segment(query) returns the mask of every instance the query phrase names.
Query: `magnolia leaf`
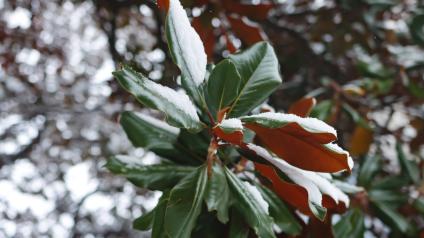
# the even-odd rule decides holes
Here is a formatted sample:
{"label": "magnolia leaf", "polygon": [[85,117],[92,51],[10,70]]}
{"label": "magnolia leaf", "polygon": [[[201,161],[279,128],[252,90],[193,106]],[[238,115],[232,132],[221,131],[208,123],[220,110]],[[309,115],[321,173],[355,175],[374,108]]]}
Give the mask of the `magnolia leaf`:
{"label": "magnolia leaf", "polygon": [[386,223],[390,225],[391,228],[394,228],[405,234],[409,234],[414,233],[414,228],[412,227],[410,222],[403,216],[397,212],[390,206],[384,203],[380,202],[375,202],[374,201],[373,206],[376,210],[379,217],[381,219]]}
{"label": "magnolia leaf", "polygon": [[243,126],[240,120],[235,118],[230,118],[232,119],[226,119],[222,121],[216,126],[213,129],[214,134],[219,138],[225,141],[235,145],[241,145],[243,142]]}
{"label": "magnolia leaf", "polygon": [[397,143],[396,146],[396,148],[398,156],[399,161],[404,174],[410,178],[412,182],[416,183],[417,184],[420,180],[420,173],[418,165],[412,161],[407,159],[402,147],[403,146],[399,143]]}
{"label": "magnolia leaf", "polygon": [[242,117],[241,119],[245,127],[255,132],[259,142],[290,164],[302,169],[320,172],[338,172],[344,170],[350,171],[353,165],[352,159],[347,152],[343,150],[335,144],[329,143],[337,139],[336,131],[330,126],[325,123],[314,118],[302,118],[292,114],[288,114],[267,112],[256,115]]}
{"label": "magnolia leaf", "polygon": [[169,237],[189,238],[196,223],[196,221],[201,211],[207,183],[207,175],[205,166],[201,166],[185,177],[170,191],[169,200],[167,204],[163,230],[165,229]]}
{"label": "magnolia leaf", "polygon": [[225,168],[225,173],[232,192],[234,198],[236,198],[235,207],[239,213],[243,216],[246,221],[255,232],[258,236],[262,238],[275,237],[274,233],[272,228],[273,220],[261,206],[261,204],[258,204],[257,199],[253,193],[249,189],[245,183],[244,183],[232,172],[229,169]]}
{"label": "magnolia leaf", "polygon": [[248,238],[249,232],[249,225],[245,222],[244,218],[236,209],[232,209],[231,216],[230,224],[229,233],[228,237],[235,238]]}
{"label": "magnolia leaf", "polygon": [[144,214],[133,221],[133,228],[139,230],[145,231],[151,229],[153,225],[153,221],[155,214],[155,209],[151,210],[151,211]]}
{"label": "magnolia leaf", "polygon": [[354,122],[366,129],[372,130],[366,119],[360,115],[361,114],[349,105],[345,103],[343,105],[343,109],[349,114]]}
{"label": "magnolia leaf", "polygon": [[334,103],[330,100],[323,100],[314,107],[311,112],[311,117],[316,118],[323,121],[327,121],[329,118],[332,110],[333,104]]}
{"label": "magnolia leaf", "polygon": [[367,191],[369,199],[374,202],[384,203],[393,207],[399,206],[404,204],[408,202],[408,197],[407,195],[403,193],[399,193],[398,191],[388,190],[383,190],[375,188],[370,189],[372,190]]}
{"label": "magnolia leaf", "polygon": [[200,121],[196,111],[196,108],[185,93],[174,91],[174,90],[156,83],[148,79],[127,66],[123,66],[122,70],[115,71],[113,74],[121,85],[124,88],[136,97],[138,101],[151,108],[156,109],[165,113],[167,117],[167,121],[172,125],[181,128],[185,128],[194,132],[200,131],[203,127],[203,125]]}
{"label": "magnolia leaf", "polygon": [[226,11],[230,12],[235,13],[242,16],[246,16],[252,19],[263,21],[261,20],[266,20],[270,11],[275,7],[276,7],[276,4],[272,3],[262,3],[254,4],[242,3],[227,1],[223,1],[222,3],[225,7]]}
{"label": "magnolia leaf", "polygon": [[217,116],[217,113],[222,109],[226,107],[230,106],[237,96],[240,90],[241,79],[239,74],[234,64],[230,60],[226,59],[217,64],[213,70],[209,78],[207,85],[207,100],[209,109],[213,116]]}
{"label": "magnolia leaf", "polygon": [[185,11],[178,0],[168,0],[169,5],[166,20],[166,34],[171,55],[175,63],[177,64],[181,71],[182,81],[181,79],[182,85],[188,92],[198,103],[201,102],[202,95],[198,87],[204,82],[206,72],[207,58],[202,41],[197,33],[191,25]]}
{"label": "magnolia leaf", "polygon": [[246,114],[261,103],[281,84],[282,80],[279,74],[279,68],[278,61],[272,46],[265,42],[261,42],[254,45],[246,50],[234,55],[229,56],[230,61],[234,63],[241,77],[240,90],[230,108],[228,113],[230,117],[238,117]]}
{"label": "magnolia leaf", "polygon": [[334,235],[334,237],[341,238],[362,238],[364,237],[365,227],[364,221],[365,217],[363,213],[358,209],[353,209],[345,214],[333,227]]}
{"label": "magnolia leaf", "polygon": [[288,234],[292,236],[295,236],[300,234],[302,230],[302,226],[298,222],[287,206],[283,202],[277,195],[267,188],[261,185],[257,185],[262,195],[266,201],[269,205],[269,210],[270,214],[273,218],[275,223],[283,232]]}
{"label": "magnolia leaf", "polygon": [[191,172],[193,171],[193,167],[170,164],[142,165],[138,159],[127,156],[120,156],[118,155],[108,160],[106,166],[109,170],[115,174],[119,174],[124,176],[130,181],[134,184],[139,187],[147,188],[151,190],[163,190],[168,189],[174,186],[181,179]]}
{"label": "magnolia leaf", "polygon": [[230,204],[230,191],[228,183],[222,166],[215,163],[212,168],[212,173],[210,177],[207,182],[206,192],[205,197],[205,201],[207,205],[209,211],[213,211],[213,210],[217,211],[217,217],[219,221],[223,223],[227,223],[229,219],[228,216],[228,211]]}
{"label": "magnolia leaf", "polygon": [[362,127],[364,126],[357,125],[352,135],[350,145],[349,151],[352,156],[359,156],[367,154],[370,147],[373,141],[373,131],[369,129]]}
{"label": "magnolia leaf", "polygon": [[227,19],[230,24],[233,31],[237,36],[245,45],[249,46],[261,41],[266,40],[266,37],[267,38],[260,25],[256,23],[250,21],[246,18],[242,18],[238,17],[228,16]]}
{"label": "magnolia leaf", "polygon": [[297,101],[289,108],[288,113],[293,114],[294,114],[301,117],[305,117],[309,116],[310,113],[313,108],[316,104],[316,99],[312,97],[306,97]]}
{"label": "magnolia leaf", "polygon": [[416,15],[412,20],[409,26],[412,38],[416,41],[415,42],[421,45],[424,45],[424,14],[420,14],[422,15]]}
{"label": "magnolia leaf", "polygon": [[168,201],[169,201],[169,196],[170,194],[168,189],[166,192],[165,190],[158,202],[158,204],[154,209],[154,215],[152,227],[152,238],[163,238],[168,237],[168,236],[164,227],[165,214]]}
{"label": "magnolia leaf", "polygon": [[379,165],[380,159],[381,159],[379,155],[368,155],[363,159],[365,160],[360,169],[358,177],[358,185],[368,188],[371,183],[372,182],[375,175],[378,171],[380,167]]}

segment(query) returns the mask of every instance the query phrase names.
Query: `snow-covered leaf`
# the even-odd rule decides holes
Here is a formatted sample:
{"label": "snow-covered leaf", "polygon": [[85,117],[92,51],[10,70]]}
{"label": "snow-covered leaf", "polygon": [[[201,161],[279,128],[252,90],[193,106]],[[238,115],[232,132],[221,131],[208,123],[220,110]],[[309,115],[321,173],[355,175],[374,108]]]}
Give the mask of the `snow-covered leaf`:
{"label": "snow-covered leaf", "polygon": [[235,199],[237,199],[234,205],[237,210],[243,217],[249,225],[255,232],[259,237],[264,238],[275,237],[272,227],[273,223],[273,219],[268,215],[268,211],[265,210],[265,206],[262,201],[263,200],[262,196],[259,197],[253,190],[250,186],[254,186],[252,185],[248,186],[242,181],[232,172],[229,169],[225,168],[225,173],[231,189],[233,195]]}
{"label": "snow-covered leaf", "polygon": [[344,170],[350,171],[353,165],[353,161],[347,152],[331,142],[337,139],[336,131],[332,127],[317,119],[313,118],[303,118],[292,114],[288,114],[267,112],[256,115],[242,117],[241,120],[246,128],[250,129],[256,133],[256,138],[264,145],[276,154],[282,159],[295,166],[306,170],[310,170],[318,172],[338,172]]}
{"label": "snow-covered leaf", "polygon": [[199,119],[196,110],[196,108],[185,93],[176,91],[170,88],[163,86],[152,81],[127,66],[123,66],[122,70],[115,71],[113,74],[124,88],[136,97],[138,101],[149,107],[159,110],[165,113],[167,117],[167,121],[172,125],[181,128],[185,128],[194,132],[201,130],[203,126]]}
{"label": "snow-covered leaf", "polygon": [[216,126],[213,129],[214,134],[225,141],[231,143],[235,145],[239,145],[242,143],[243,139],[243,126],[240,120],[236,118],[232,118],[230,119],[226,119],[222,121]]}
{"label": "snow-covered leaf", "polygon": [[293,104],[291,106],[288,111],[288,113],[293,114],[294,114],[301,117],[308,117],[313,108],[316,104],[316,99],[312,97],[306,97],[297,101]]}
{"label": "snow-covered leaf", "polygon": [[138,187],[147,188],[151,190],[163,190],[172,188],[176,184],[186,175],[193,171],[193,167],[170,164],[143,165],[137,162],[142,160],[140,159],[127,156],[115,156],[108,160],[106,166],[111,172],[125,176],[127,179]]}
{"label": "snow-covered leaf", "polygon": [[197,33],[191,25],[186,13],[179,0],[168,0],[168,12],[166,20],[166,34],[172,58],[179,67],[182,74],[182,85],[197,102],[200,102],[201,94],[198,87],[205,81],[207,58],[202,41]]}

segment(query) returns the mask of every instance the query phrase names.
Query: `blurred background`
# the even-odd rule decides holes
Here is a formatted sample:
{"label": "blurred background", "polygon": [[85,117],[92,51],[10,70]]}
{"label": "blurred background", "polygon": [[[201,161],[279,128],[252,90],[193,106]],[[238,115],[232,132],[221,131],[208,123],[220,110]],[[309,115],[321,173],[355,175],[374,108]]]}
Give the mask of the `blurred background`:
{"label": "blurred background", "polygon": [[[115,154],[129,154],[144,158],[146,164],[157,159],[153,154],[131,146],[118,123],[119,113],[124,110],[143,111],[142,106],[121,89],[110,74],[122,62],[129,63],[150,78],[175,88],[178,70],[170,58],[163,32],[164,12],[158,8],[155,1],[143,0],[0,0],[0,237],[149,237],[149,234],[132,230],[132,220],[154,207],[160,194],[137,188],[122,178],[114,176],[103,167],[108,156]],[[367,183],[356,178],[366,158],[379,157],[381,162],[373,173],[383,179],[409,177],[409,181],[396,187],[384,187],[372,196],[358,195],[352,202],[367,214],[365,219],[366,237],[387,237],[394,232],[410,228],[394,224],[401,218],[418,229],[424,228],[423,206],[414,205],[424,192],[424,186],[422,181],[424,144],[424,4],[417,0],[183,0],[181,1],[203,41],[210,62],[216,62],[230,54],[262,40],[270,41],[275,48],[281,67],[284,83],[272,96],[268,103],[282,111],[295,101],[306,95],[318,97],[318,105],[312,114],[337,128],[340,139],[339,144],[351,151],[358,166],[348,181],[367,187]],[[388,212],[380,206],[381,199],[392,195]]]}

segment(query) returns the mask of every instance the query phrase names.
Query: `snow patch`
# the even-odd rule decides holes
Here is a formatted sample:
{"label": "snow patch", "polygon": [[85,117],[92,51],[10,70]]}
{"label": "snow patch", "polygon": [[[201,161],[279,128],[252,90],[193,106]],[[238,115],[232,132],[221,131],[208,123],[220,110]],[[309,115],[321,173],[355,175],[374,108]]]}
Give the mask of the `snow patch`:
{"label": "snow patch", "polygon": [[139,167],[144,165],[144,164],[141,159],[136,157],[123,155],[116,155],[115,158],[122,163],[125,164],[125,167],[130,168]]}
{"label": "snow patch", "polygon": [[284,173],[295,183],[303,187],[307,190],[309,200],[317,204],[322,205],[322,194],[328,195],[334,199],[337,204],[340,200],[342,202],[347,206],[349,206],[349,200],[348,196],[339,189],[329,182],[329,181],[322,177],[323,173],[318,174],[318,173],[313,172],[300,169],[289,164],[285,161],[281,159],[276,158],[269,153],[265,148],[250,143],[246,146],[253,151],[258,155],[265,159],[275,166]]}
{"label": "snow patch", "polygon": [[176,36],[178,40],[178,43],[181,47],[181,53],[193,80],[198,87],[204,80],[206,72],[207,57],[205,53],[204,47],[200,37],[191,25],[188,18],[186,13],[181,4],[179,0],[169,0],[169,9],[168,16],[173,23],[179,24],[174,27]]}
{"label": "snow patch", "polygon": [[348,160],[348,165],[351,171],[352,167],[353,169],[354,164],[353,160],[349,154],[348,152],[343,149],[338,145],[335,143],[328,143],[330,144],[325,144],[324,146],[329,149],[337,153],[341,154],[345,154],[347,156]]}
{"label": "snow patch", "polygon": [[180,132],[180,129],[176,127],[174,127],[165,122],[162,121],[150,116],[146,115],[142,113],[137,113],[137,116],[141,118],[151,124],[158,128],[160,128],[169,132],[172,134],[176,134],[177,136]]}
{"label": "snow patch", "polygon": [[230,119],[226,119],[222,121],[218,126],[225,130],[237,131],[241,131],[243,130],[243,126],[240,120],[236,118],[232,118]]}
{"label": "snow patch", "polygon": [[269,205],[264,199],[259,191],[256,187],[257,186],[252,185],[248,182],[244,181],[243,184],[244,182],[245,187],[249,193],[253,196],[254,199],[262,210],[267,214],[269,214],[268,208],[269,210]]}
{"label": "snow patch", "polygon": [[293,122],[297,123],[307,130],[311,132],[322,132],[334,134],[337,137],[337,133],[335,129],[324,122],[315,118],[309,118],[311,117],[303,118],[293,114],[278,113],[270,112],[264,112],[266,113],[261,113],[256,115],[248,116],[241,118],[252,118],[266,120],[274,121],[278,123],[284,124]]}

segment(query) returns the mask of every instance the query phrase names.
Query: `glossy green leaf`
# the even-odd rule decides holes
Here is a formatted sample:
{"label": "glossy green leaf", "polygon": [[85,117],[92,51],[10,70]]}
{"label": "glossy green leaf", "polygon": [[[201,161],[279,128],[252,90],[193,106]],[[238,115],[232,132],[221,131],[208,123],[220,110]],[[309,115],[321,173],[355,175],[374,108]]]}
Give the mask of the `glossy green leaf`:
{"label": "glossy green leaf", "polygon": [[170,196],[169,189],[162,194],[162,195],[158,202],[158,205],[156,206],[154,210],[155,210],[152,227],[152,238],[162,238],[169,237],[166,232],[164,228],[164,223],[167,204],[169,200],[169,194]]}
{"label": "glossy green leaf", "polygon": [[205,208],[199,216],[195,227],[193,230],[191,237],[194,238],[209,238],[226,237],[227,233],[226,225],[221,223],[217,218],[215,213],[208,212]]}
{"label": "glossy green leaf", "polygon": [[273,192],[267,188],[261,185],[257,185],[258,188],[266,202],[269,204],[269,210],[270,214],[273,218],[275,223],[283,232],[293,236],[299,235],[302,230],[302,226],[298,222],[292,213],[284,202]]}
{"label": "glossy green leaf", "polygon": [[364,236],[365,228],[364,219],[365,217],[363,213],[358,209],[352,209],[342,216],[342,217],[333,227],[334,237],[341,238],[363,238]]}
{"label": "glossy green leaf", "polygon": [[165,28],[167,41],[172,58],[181,70],[181,81],[182,85],[195,100],[198,103],[202,104],[202,94],[199,86],[204,82],[206,73],[207,57],[205,53],[203,44],[199,36],[190,23],[185,11],[178,0],[170,0],[168,12],[166,19]]}
{"label": "glossy green leaf", "polygon": [[405,175],[410,178],[412,182],[417,183],[420,181],[420,173],[418,165],[412,161],[407,159],[402,147],[403,146],[399,143],[396,144],[396,149],[398,157],[402,170],[403,174],[407,174]]}
{"label": "glossy green leaf", "polygon": [[151,229],[153,225],[153,221],[155,214],[155,209],[151,210],[151,211],[144,214],[133,221],[133,228],[139,230],[145,231]]}
{"label": "glossy green leaf", "polygon": [[229,117],[238,117],[246,114],[261,103],[281,84],[282,80],[279,73],[279,67],[277,58],[271,45],[265,42],[259,42],[246,50],[239,53],[229,56],[230,61],[235,65],[241,77],[240,88],[229,111]]}
{"label": "glossy green leaf", "polygon": [[245,221],[243,217],[236,209],[232,209],[231,214],[230,224],[229,233],[228,237],[235,238],[247,238],[249,234],[249,226]]}
{"label": "glossy green leaf", "polygon": [[124,88],[136,97],[138,101],[151,108],[159,110],[166,114],[168,123],[176,127],[183,128],[196,132],[202,129],[203,125],[200,121],[195,107],[186,94],[178,92],[170,88],[161,85],[150,80],[127,66],[123,66],[121,70],[115,71],[113,74],[120,84]]}
{"label": "glossy green leaf", "polygon": [[414,16],[409,26],[412,38],[416,41],[415,42],[421,45],[424,45],[424,14],[420,14],[422,15],[418,15]]}
{"label": "glossy green leaf", "polygon": [[400,214],[387,204],[379,202],[374,202],[373,204],[378,214],[380,219],[381,219],[391,227],[392,227],[398,230],[403,233],[409,234],[413,233],[413,228],[410,223],[405,217]]}
{"label": "glossy green leaf", "polygon": [[407,195],[398,191],[387,190],[371,189],[373,190],[368,191],[368,196],[371,201],[376,202],[388,204],[391,204],[391,206],[398,206],[403,204],[407,202],[409,200],[408,199]]}
{"label": "glossy green leaf", "polygon": [[219,221],[223,223],[227,223],[229,219],[228,216],[228,211],[230,204],[230,191],[228,183],[222,166],[215,163],[212,168],[212,172],[211,176],[208,180],[206,189],[205,200],[209,211],[217,211],[217,216]]}
{"label": "glossy green leaf", "polygon": [[201,212],[206,189],[207,179],[206,166],[201,166],[181,180],[170,192],[169,200],[166,209],[164,225],[163,229],[165,229],[169,237],[189,238],[196,223],[197,218]]}
{"label": "glossy green leaf", "polygon": [[372,188],[370,189],[381,190],[398,190],[405,186],[407,186],[409,183],[409,178],[404,176],[389,176],[391,177],[386,177],[373,181],[370,187]]}
{"label": "glossy green leaf", "polygon": [[213,70],[209,78],[207,85],[207,102],[210,110],[213,116],[216,116],[218,111],[226,107],[230,106],[235,99],[239,93],[240,89],[241,79],[239,74],[234,64],[230,60],[226,59],[217,64]]}
{"label": "glossy green leaf", "polygon": [[360,168],[359,174],[358,177],[358,185],[368,188],[371,183],[372,182],[375,175],[378,171],[380,167],[379,164],[380,159],[380,155],[370,155],[372,154],[368,155],[363,159],[365,160]]}
{"label": "glossy green leaf", "polygon": [[[161,190],[168,189],[174,186],[181,179],[191,172],[193,171],[193,167],[187,166],[183,166],[172,164],[161,164],[144,166],[133,162],[131,163],[126,162],[118,156],[115,156],[108,160],[106,166],[111,172],[125,176],[127,179],[137,186],[150,189],[151,190]],[[133,161],[139,159],[137,158],[126,157],[132,159],[125,159],[128,161]],[[120,157],[125,158],[124,155]]]}
{"label": "glossy green leaf", "polygon": [[331,100],[324,100],[320,102],[311,110],[310,117],[316,118],[320,120],[325,121],[329,118],[333,104]]}
{"label": "glossy green leaf", "polygon": [[272,227],[273,223],[273,219],[266,213],[261,209],[259,204],[257,204],[255,197],[251,194],[244,183],[232,172],[229,169],[225,168],[225,173],[233,195],[232,195],[236,200],[234,205],[238,212],[243,216],[245,220],[255,232],[258,236],[262,238],[275,237]]}

